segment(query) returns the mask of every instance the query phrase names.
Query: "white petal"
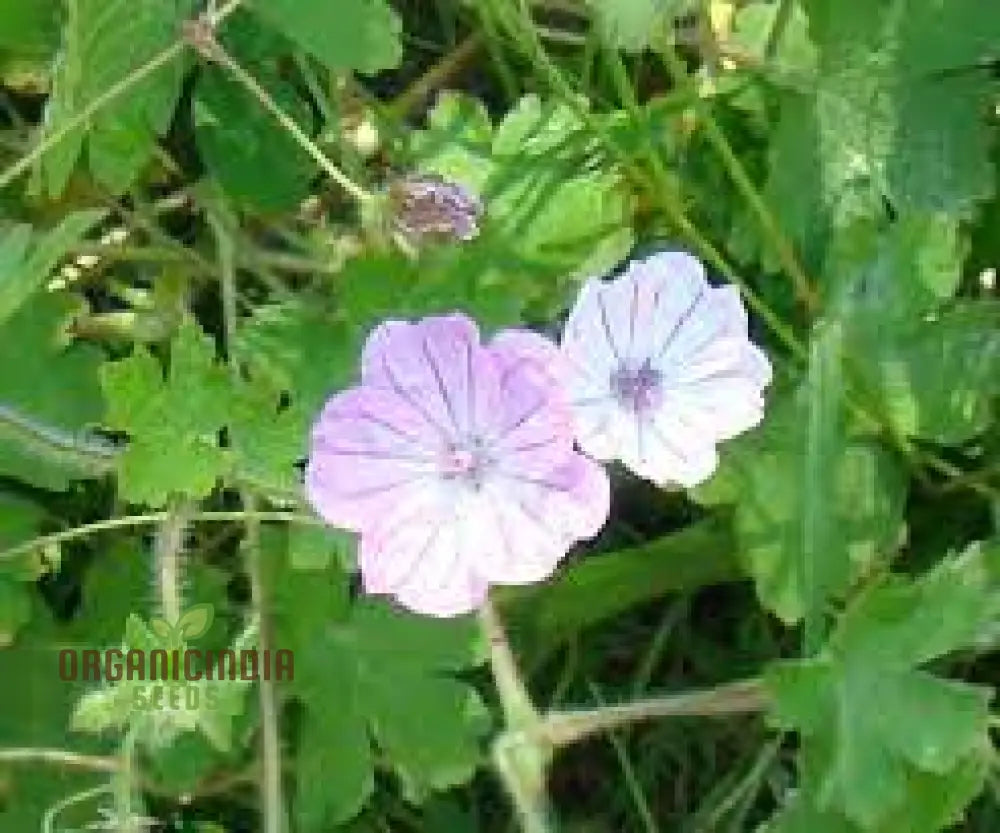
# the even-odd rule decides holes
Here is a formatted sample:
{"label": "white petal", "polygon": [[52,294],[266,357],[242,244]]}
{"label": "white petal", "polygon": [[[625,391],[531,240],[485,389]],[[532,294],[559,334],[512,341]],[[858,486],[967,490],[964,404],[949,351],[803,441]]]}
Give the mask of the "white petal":
{"label": "white petal", "polygon": [[577,404],[574,410],[575,428],[577,440],[581,449],[596,460],[606,461],[616,459],[619,454],[622,425],[632,417],[622,410],[616,401],[609,396]]}
{"label": "white petal", "polygon": [[608,318],[608,309],[604,296],[606,285],[595,278],[585,283],[569,316],[564,329],[561,346],[565,358],[573,367],[574,372],[592,376],[596,379],[607,379],[620,362],[617,343]]}
{"label": "white petal", "polygon": [[685,322],[699,307],[709,289],[704,268],[697,259],[683,252],[662,252],[631,265],[625,274],[643,285],[645,290],[640,296],[639,324],[637,335],[638,342],[634,358],[645,359],[660,356]]}
{"label": "white petal", "polygon": [[[484,493],[491,505],[493,524],[481,526],[476,539],[480,544],[475,568],[493,583],[516,584],[538,581],[551,575],[574,543],[595,536],[606,521],[610,508],[610,484],[602,466],[577,453],[561,468],[543,477],[524,476],[507,472],[503,478],[493,481]],[[484,547],[482,542],[487,528],[497,539]]]}
{"label": "white petal", "polygon": [[437,616],[453,616],[472,611],[485,600],[486,584],[470,570],[469,554],[463,547],[458,532],[459,525],[454,506],[435,512],[425,505],[406,518],[399,518],[374,533],[362,535],[359,559],[365,590],[374,593],[390,594],[406,607],[416,612]]}
{"label": "white petal", "polygon": [[691,487],[708,479],[717,468],[718,456],[712,437],[704,432],[700,426],[691,425],[682,421],[679,414],[663,409],[650,418],[639,423],[637,431],[641,439],[641,457],[633,462],[635,472],[660,485],[675,483],[685,487]]}

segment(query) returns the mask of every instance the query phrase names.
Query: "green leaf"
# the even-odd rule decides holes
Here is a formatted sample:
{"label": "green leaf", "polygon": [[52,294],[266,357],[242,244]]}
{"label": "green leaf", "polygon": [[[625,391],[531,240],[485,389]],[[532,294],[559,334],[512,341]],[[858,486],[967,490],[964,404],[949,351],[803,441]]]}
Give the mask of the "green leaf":
{"label": "green leaf", "polygon": [[768,672],[767,681],[774,698],[774,720],[781,728],[798,731],[804,738],[808,785],[817,808],[842,814],[863,827],[878,829],[913,801],[910,789],[922,775],[938,778],[947,790],[959,786],[966,802],[975,791],[966,788],[970,767],[976,761],[977,790],[991,749],[988,732],[991,691],[977,686],[941,679],[919,668],[953,650],[973,646],[984,625],[997,613],[997,569],[1000,550],[995,547],[971,547],[963,556],[950,557],[917,581],[891,576],[860,595],[843,615],[825,650],[817,658],[778,664]]}
{"label": "green leaf", "polygon": [[278,502],[293,500],[300,490],[300,475],[296,467],[307,455],[308,433],[312,415],[299,406],[280,407],[280,393],[255,381],[240,385],[232,394],[229,416],[229,439],[237,477]]}
{"label": "green leaf", "polygon": [[[5,747],[39,747],[66,748],[70,713],[75,701],[89,686],[81,680],[65,682],[59,678],[57,648],[65,643],[65,628],[58,625],[40,600],[34,598],[30,625],[21,631],[17,643],[11,648],[0,650],[0,680],[5,681],[3,703],[0,713],[0,737]],[[47,810],[61,800],[105,781],[107,776],[70,768],[16,764],[11,767],[0,764],[0,781],[5,800],[0,806],[0,828],[13,831],[36,831],[42,829],[42,820]],[[60,824],[82,829],[97,815],[93,803],[68,808],[60,817]],[[111,741],[77,736],[71,747],[76,754],[111,754]]]}
{"label": "green leaf", "polygon": [[0,574],[0,650],[7,648],[13,643],[19,630],[29,621],[31,613],[31,595],[30,586],[10,575]]}
{"label": "green leaf", "polygon": [[[544,155],[564,149],[571,136],[583,130],[584,124],[573,107],[563,101],[545,102],[537,94],[529,94],[519,99],[515,106],[505,117],[494,133],[492,144],[492,154],[497,157],[529,155],[534,156]],[[586,108],[587,103],[585,98],[578,102]]]}
{"label": "green leaf", "polygon": [[[0,491],[0,551],[27,543],[35,538],[48,514],[40,505],[17,495]],[[0,558],[0,576],[6,576],[20,581],[33,583],[43,576],[58,568],[59,559],[57,550],[53,559],[53,553],[39,549],[30,552],[18,558]]]}
{"label": "green leaf", "polygon": [[338,567],[344,570],[354,569],[356,537],[353,533],[325,527],[295,526],[289,529],[289,566],[295,570],[322,570]]}
{"label": "green leaf", "polygon": [[482,193],[491,169],[490,161],[493,138],[493,126],[488,112],[482,102],[475,98],[451,91],[444,91],[438,95],[435,105],[428,114],[426,129],[413,132],[409,138],[411,152],[419,162],[420,169],[462,184],[477,193]]}
{"label": "green leaf", "polygon": [[[296,812],[302,831],[322,830],[357,813],[373,787],[373,740],[385,755],[386,764],[399,779],[408,800],[419,801],[430,791],[466,782],[480,761],[479,742],[487,727],[485,709],[476,692],[454,675],[484,660],[474,619],[439,620],[396,611],[381,601],[348,602],[345,574],[337,567],[322,573],[284,570],[275,583],[276,643],[295,651],[296,662],[293,692],[307,708],[300,746],[304,765],[297,773]],[[406,692],[407,708],[400,708],[400,692]],[[281,545],[280,539],[272,538],[268,548]]]}
{"label": "green leaf", "polygon": [[400,40],[401,22],[397,14],[385,0],[256,0],[249,6],[265,21],[334,71],[354,70],[369,74],[396,67],[403,57]]}
{"label": "green leaf", "polygon": [[[240,329],[237,342],[241,356],[245,356],[256,386],[286,393],[291,397],[293,406],[311,419],[330,395],[351,382],[356,371],[358,343],[347,325],[320,298],[304,298],[284,303],[258,306]],[[365,275],[344,284],[344,292],[365,291]],[[365,327],[367,319],[355,320],[351,321]],[[395,261],[382,263],[387,271]]]}
{"label": "green leaf", "polygon": [[[316,166],[298,143],[245,87],[220,68],[206,67],[197,81],[192,105],[195,127],[195,137],[201,157],[226,194],[240,205],[266,212],[278,212],[296,207],[307,194]],[[239,11],[227,23],[222,38],[224,47],[263,87],[278,106],[308,134],[312,133],[310,110],[291,84],[282,78],[279,59],[289,52],[284,38],[260,27],[255,18]]]}
{"label": "green leaf", "polygon": [[[124,674],[119,681],[110,681],[80,698],[73,712],[70,727],[79,732],[100,733],[110,729],[134,732],[137,741],[153,751],[168,747],[181,735],[200,731],[218,751],[230,750],[232,722],[242,713],[244,695],[250,684],[239,675],[234,679],[225,678],[189,680],[154,679],[152,652],[163,650],[170,656],[176,649],[182,657],[187,646],[182,640],[179,644],[172,633],[167,639],[161,638],[133,613],[127,620],[120,652],[141,651],[145,665],[141,680]],[[240,650],[255,647],[248,640],[240,639],[232,647],[238,657]]]}
{"label": "green leaf", "polygon": [[958,0],[943,5],[935,0],[894,0],[874,4],[864,0],[811,0],[805,4],[810,17],[810,31],[820,56],[816,88],[804,94],[788,94],[770,147],[771,177],[768,187],[769,202],[779,213],[783,225],[810,253],[821,252],[831,230],[844,228],[854,217],[884,215],[884,198],[900,213],[915,210],[966,212],[975,202],[991,195],[993,179],[988,156],[989,134],[982,109],[988,105],[990,88],[986,72],[958,71],[990,56],[1000,34],[1000,13],[984,10],[978,0]]}
{"label": "green leaf", "polygon": [[47,57],[51,54],[58,42],[60,15],[60,3],[56,0],[0,0],[0,20],[5,21],[0,31],[0,50],[9,50],[20,56],[36,57]]}
{"label": "green leaf", "polygon": [[193,320],[186,318],[172,344],[169,370],[165,379],[158,360],[143,347],[138,347],[131,357],[106,364],[101,371],[101,381],[108,407],[104,422],[108,427],[129,432],[129,446],[119,459],[119,480],[122,496],[129,501],[160,507],[173,495],[202,497],[209,493],[226,468],[225,456],[219,445],[219,434],[226,420],[229,391],[228,376],[216,362],[214,343]]}
{"label": "green leaf", "polygon": [[983,432],[991,420],[991,402],[1000,391],[1000,305],[988,301],[959,303],[925,319],[894,324],[875,311],[854,318],[849,344],[860,382],[899,434],[944,443],[961,443]]}
{"label": "green leaf", "polygon": [[43,293],[13,314],[0,328],[0,366],[5,370],[0,376],[0,473],[44,489],[65,490],[73,479],[93,476],[108,470],[114,455],[106,443],[87,437],[86,428],[99,422],[102,409],[97,375],[102,352],[91,345],[80,343],[67,345],[62,330],[72,309],[66,297]]}
{"label": "green leaf", "polygon": [[97,99],[141,69],[178,41],[182,21],[191,13],[192,0],[77,0],[69,5],[64,31],[63,55],[56,68],[46,113],[44,138],[62,136],[41,160],[38,186],[51,197],[60,196],[86,144],[90,170],[96,181],[116,193],[127,190],[152,154],[156,142],[169,126],[180,92],[183,69],[182,50],[178,49],[175,57],[141,78],[99,109],[85,125],[71,129],[70,122]]}
{"label": "green leaf", "polygon": [[839,317],[850,319],[866,311],[878,316],[882,322],[911,320],[937,309],[941,303],[952,298],[959,286],[967,247],[955,218],[946,214],[906,214],[886,228],[867,220],[854,224],[836,237],[824,268],[824,286],[828,300],[836,309]]}
{"label": "green leaf", "polygon": [[640,51],[661,42],[669,42],[675,19],[696,6],[693,0],[588,0],[594,11],[605,35],[614,46],[629,51]]}
{"label": "green leaf", "polygon": [[526,640],[534,657],[547,654],[586,629],[611,620],[634,607],[671,593],[693,590],[709,585],[734,580],[739,576],[736,545],[728,519],[710,518],[673,533],[632,548],[602,554],[573,565],[549,582],[524,588],[496,588],[496,598],[519,641]]}
{"label": "green leaf", "polygon": [[32,233],[30,226],[18,225],[5,232],[0,242],[0,326],[40,287],[70,250],[81,241],[85,234],[105,216],[106,212],[102,210],[89,210],[66,215],[56,227],[46,232]]}
{"label": "green leaf", "polygon": [[[206,165],[226,193],[237,202],[267,212],[276,212],[293,208],[307,195],[314,168],[299,145],[249,93],[221,70],[209,68],[199,80],[193,104],[198,145]],[[291,87],[277,78],[267,84],[269,93],[278,105],[298,122],[304,121],[308,114]]]}
{"label": "green leaf", "polygon": [[800,3],[792,3],[782,34],[771,57],[767,56],[766,49],[779,12],[779,4],[767,2],[748,2],[737,9],[732,25],[731,37],[727,41],[727,47],[759,61],[761,71],[770,80],[779,85],[801,89],[815,83],[817,52],[808,36],[808,21]]}
{"label": "green leaf", "polygon": [[[459,95],[443,96],[428,117],[428,130],[415,132],[410,145],[419,169],[460,183],[479,195],[485,206],[481,235],[473,243],[447,248],[431,257],[434,274],[449,274],[443,286],[464,281],[465,304],[479,304],[477,311],[497,323],[516,321],[524,305],[539,304],[542,316],[550,316],[563,306],[570,281],[611,270],[631,250],[634,239],[632,229],[633,202],[618,170],[608,166],[591,145],[574,110],[565,104],[551,104],[531,94],[521,99],[493,132],[482,106]],[[493,291],[511,300],[483,297]],[[439,296],[454,308],[456,297]]]}
{"label": "green leaf", "polygon": [[240,355],[245,358],[251,380],[234,391],[229,415],[230,433],[238,475],[280,501],[294,497],[300,490],[300,475],[296,467],[307,455],[309,430],[325,400],[334,392],[350,383],[356,369],[358,338],[320,302],[302,301],[259,306],[238,333]]}
{"label": "green leaf", "polygon": [[962,821],[966,805],[980,792],[987,767],[982,756],[975,755],[946,776],[923,773],[910,774],[907,779],[908,802],[896,810],[893,815],[873,827],[861,827],[850,822],[844,816],[832,811],[821,811],[811,804],[809,795],[798,794],[764,829],[764,833],[889,833],[936,833]]}
{"label": "green leaf", "polygon": [[722,466],[710,482],[694,492],[697,499],[706,504],[733,503],[740,555],[763,604],[789,625],[808,617],[811,641],[817,637],[818,619],[830,598],[840,598],[858,576],[870,569],[899,545],[906,483],[897,460],[875,442],[849,437],[840,382],[841,341],[840,324],[821,324],[811,346],[807,377],[799,389],[773,393],[764,426],[730,443],[723,451]]}

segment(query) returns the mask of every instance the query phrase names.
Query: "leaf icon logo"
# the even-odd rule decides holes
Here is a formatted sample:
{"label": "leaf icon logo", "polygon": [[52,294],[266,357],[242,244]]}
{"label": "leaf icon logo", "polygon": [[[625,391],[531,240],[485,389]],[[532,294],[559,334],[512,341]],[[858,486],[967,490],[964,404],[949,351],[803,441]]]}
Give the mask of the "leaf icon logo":
{"label": "leaf icon logo", "polygon": [[173,644],[181,644],[187,641],[199,638],[208,632],[214,619],[214,609],[212,605],[207,603],[201,603],[193,606],[185,611],[180,617],[176,623],[172,625],[163,618],[155,617],[149,620],[150,627],[158,637]]}

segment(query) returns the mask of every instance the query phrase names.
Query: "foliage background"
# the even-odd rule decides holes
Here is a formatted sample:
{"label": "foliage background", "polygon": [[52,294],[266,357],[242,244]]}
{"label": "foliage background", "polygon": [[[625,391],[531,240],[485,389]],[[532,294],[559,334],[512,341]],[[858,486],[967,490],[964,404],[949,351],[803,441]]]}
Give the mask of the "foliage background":
{"label": "foliage background", "polygon": [[[552,803],[552,829],[571,831],[767,831],[773,833],[994,831],[1000,822],[995,710],[1000,603],[1000,486],[997,133],[1000,9],[975,0],[543,0],[242,0],[0,0],[0,831],[139,830],[144,816],[170,831],[509,831],[518,825],[511,804]],[[527,688],[546,730],[585,707],[583,737],[556,750],[544,791],[530,753],[505,780],[491,770],[491,743],[512,737],[510,699],[474,621],[422,621],[355,594],[350,537],[319,525],[301,502],[299,473],[310,421],[327,395],[352,381],[360,341],[378,319],[462,308],[491,328],[522,323],[553,333],[581,278],[614,270],[628,257],[678,245],[699,254],[718,280],[739,283],[777,373],[764,425],[727,446],[718,473],[693,493],[660,492],[616,470],[613,522],[546,586],[503,593],[496,599]],[[220,685],[223,709],[136,714],[124,689],[59,682],[58,649],[160,644],[145,622],[199,601],[214,604],[216,621],[199,646],[278,645],[297,651],[294,685]],[[402,247],[392,233],[392,183],[410,171],[441,174],[480,193],[487,209],[476,241]],[[639,701],[638,713],[677,711],[670,692],[707,690],[689,714],[597,731],[611,702]],[[711,687],[745,679],[754,695],[749,710]]]}

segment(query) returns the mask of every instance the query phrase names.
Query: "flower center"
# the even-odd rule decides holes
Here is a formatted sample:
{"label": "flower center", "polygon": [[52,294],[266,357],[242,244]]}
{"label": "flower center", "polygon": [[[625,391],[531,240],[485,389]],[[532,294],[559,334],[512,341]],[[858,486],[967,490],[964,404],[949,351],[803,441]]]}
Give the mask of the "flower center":
{"label": "flower center", "polygon": [[481,487],[491,461],[481,437],[473,437],[448,443],[439,454],[438,463],[441,474],[445,480],[458,482],[477,490]]}
{"label": "flower center", "polygon": [[662,400],[662,374],[657,369],[653,368],[648,359],[638,366],[626,362],[613,373],[610,382],[612,392],[619,403],[624,407],[637,413],[656,408]]}

